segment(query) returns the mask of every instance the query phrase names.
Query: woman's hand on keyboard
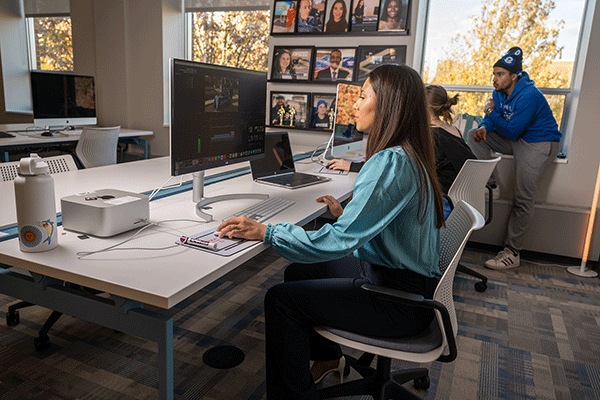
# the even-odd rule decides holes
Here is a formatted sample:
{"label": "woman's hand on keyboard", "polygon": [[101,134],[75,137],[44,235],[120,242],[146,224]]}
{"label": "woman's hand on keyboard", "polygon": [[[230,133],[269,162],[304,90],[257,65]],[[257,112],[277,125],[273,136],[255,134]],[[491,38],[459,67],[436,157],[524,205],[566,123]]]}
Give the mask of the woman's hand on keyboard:
{"label": "woman's hand on keyboard", "polygon": [[266,225],[257,222],[245,216],[231,218],[223,222],[217,229],[220,238],[227,236],[231,239],[234,237],[252,240],[264,240]]}
{"label": "woman's hand on keyboard", "polygon": [[328,207],[330,212],[335,218],[339,218],[342,214],[343,213],[343,209],[339,201],[333,197],[329,195],[325,195],[327,196],[323,196],[316,199],[317,202],[324,202]]}

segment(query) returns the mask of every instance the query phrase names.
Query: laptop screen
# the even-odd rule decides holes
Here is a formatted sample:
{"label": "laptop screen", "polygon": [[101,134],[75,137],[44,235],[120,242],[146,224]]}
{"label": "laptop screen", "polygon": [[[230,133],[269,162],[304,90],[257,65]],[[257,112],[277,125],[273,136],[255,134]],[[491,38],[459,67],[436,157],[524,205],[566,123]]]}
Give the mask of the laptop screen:
{"label": "laptop screen", "polygon": [[265,157],[260,159],[251,161],[251,167],[253,179],[284,173],[295,172],[294,166],[292,150],[287,132],[267,132],[265,135]]}

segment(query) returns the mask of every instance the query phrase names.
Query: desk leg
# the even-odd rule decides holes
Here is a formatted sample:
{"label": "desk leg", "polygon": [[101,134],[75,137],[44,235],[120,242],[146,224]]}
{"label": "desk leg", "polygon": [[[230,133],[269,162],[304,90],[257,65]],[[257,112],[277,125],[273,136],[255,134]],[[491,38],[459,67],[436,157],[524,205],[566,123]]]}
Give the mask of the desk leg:
{"label": "desk leg", "polygon": [[[9,162],[9,152],[7,151],[5,151],[3,152],[4,156],[4,162]],[[146,144],[146,148],[147,149],[147,146]],[[148,151],[146,150],[146,152]]]}
{"label": "desk leg", "polygon": [[67,287],[38,275],[34,278],[10,271],[7,265],[0,264],[0,292],[13,297],[57,311],[87,321],[158,343],[159,350],[158,354],[159,396],[160,400],[173,400],[174,396],[173,363],[173,321],[170,316],[144,309],[142,304],[117,298],[109,299]]}

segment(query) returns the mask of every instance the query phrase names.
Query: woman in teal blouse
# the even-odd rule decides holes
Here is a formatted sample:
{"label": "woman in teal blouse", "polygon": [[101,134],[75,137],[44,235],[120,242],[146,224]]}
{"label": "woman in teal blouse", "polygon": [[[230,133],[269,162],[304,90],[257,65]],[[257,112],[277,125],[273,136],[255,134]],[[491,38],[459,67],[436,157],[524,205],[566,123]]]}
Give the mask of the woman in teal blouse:
{"label": "woman in teal blouse", "polygon": [[[294,263],[286,269],[284,281],[268,290],[265,299],[267,395],[268,400],[319,399],[316,384],[330,371],[343,371],[344,359],[339,346],[317,335],[311,327],[325,325],[359,333],[384,337],[410,336],[423,331],[432,321],[434,314],[381,299],[360,288],[364,282],[400,289],[432,298],[440,273],[438,266],[440,242],[439,229],[443,224],[441,191],[436,177],[433,140],[430,133],[424,86],[418,74],[408,66],[384,65],[372,71],[362,88],[361,96],[354,106],[358,131],[368,132],[367,161],[357,176],[351,200],[344,209],[332,196],[324,196],[316,200],[326,203],[337,221],[310,232],[292,224],[262,225],[244,217],[231,218],[219,226],[220,235],[262,240],[271,246],[281,255]],[[316,361],[309,370],[310,360]]]}

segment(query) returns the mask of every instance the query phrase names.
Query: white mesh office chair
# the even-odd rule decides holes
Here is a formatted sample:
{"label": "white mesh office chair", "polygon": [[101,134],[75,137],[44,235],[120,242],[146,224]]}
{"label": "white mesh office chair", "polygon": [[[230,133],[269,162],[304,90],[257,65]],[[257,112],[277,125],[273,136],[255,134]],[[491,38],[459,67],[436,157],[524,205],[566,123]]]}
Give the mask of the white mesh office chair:
{"label": "white mesh office chair", "polygon": [[82,133],[75,150],[76,155],[83,167],[88,168],[106,165],[116,164],[117,160],[117,149],[120,126],[114,127],[84,127]]}
{"label": "white mesh office chair", "polygon": [[[416,389],[427,389],[430,384],[427,368],[410,369],[391,373],[391,360],[395,359],[419,363],[427,363],[435,361],[452,362],[457,356],[456,338],[458,327],[453,297],[453,280],[458,263],[471,232],[482,227],[485,223],[480,213],[463,201],[459,201],[446,221],[446,227],[441,232],[441,252],[439,266],[442,276],[431,301],[422,296],[373,285],[365,284],[361,288],[371,291],[376,295],[412,306],[435,309],[436,317],[426,331],[416,336],[399,338],[383,338],[366,336],[328,327],[315,327],[316,331],[323,336],[339,344],[365,352],[358,360],[345,355],[350,364],[363,378],[318,390],[321,399],[336,397],[367,395],[383,400],[403,398],[419,398],[401,385],[413,379]],[[376,355],[378,357],[376,370],[369,366]]]}
{"label": "white mesh office chair", "polygon": [[[65,154],[61,155],[42,158],[48,165],[51,174],[68,171],[76,170],[77,168],[76,164],[73,158],[70,154]],[[19,161],[10,162],[0,163],[0,172],[3,181],[12,181],[16,178],[18,171]]]}
{"label": "white mesh office chair", "polygon": [[[498,158],[487,160],[468,159],[460,170],[448,191],[447,197],[451,206],[461,200],[473,206],[480,214],[486,218],[485,224],[491,223],[493,212],[493,198],[492,189],[487,183],[494,169],[500,160],[500,156],[496,157]],[[459,263],[458,271],[477,278],[481,280],[475,284],[476,291],[481,292],[487,290],[487,277]],[[486,188],[488,192],[488,205],[486,210],[485,192]]]}

